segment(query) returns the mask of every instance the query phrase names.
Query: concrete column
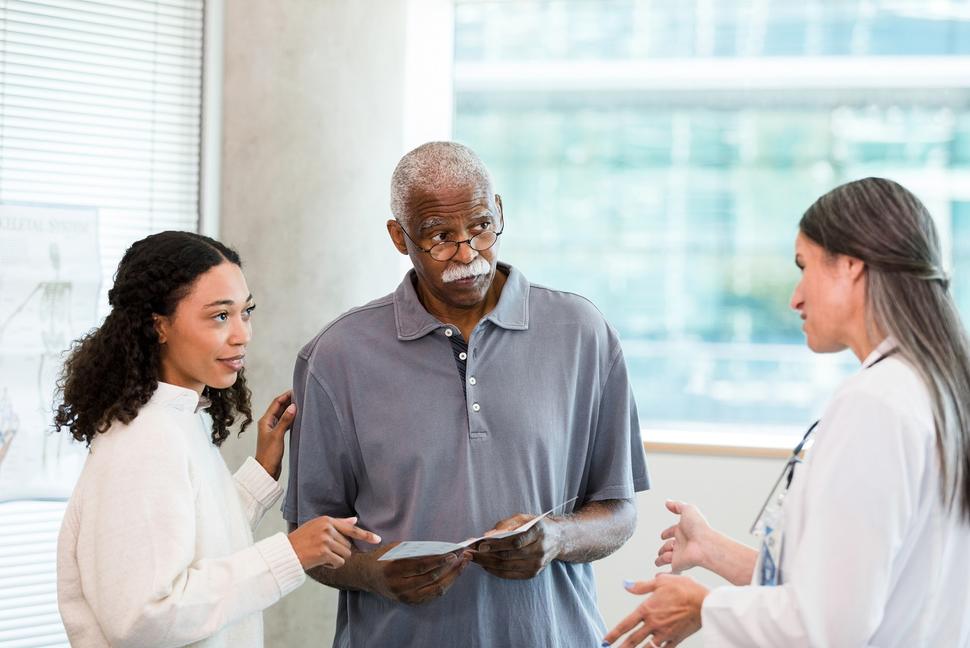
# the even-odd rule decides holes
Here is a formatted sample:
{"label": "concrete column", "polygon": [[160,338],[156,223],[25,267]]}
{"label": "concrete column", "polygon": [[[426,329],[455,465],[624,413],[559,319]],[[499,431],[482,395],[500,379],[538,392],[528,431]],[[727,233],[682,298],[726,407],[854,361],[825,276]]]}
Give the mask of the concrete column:
{"label": "concrete column", "polygon": [[[259,415],[274,395],[290,386],[295,354],[323,325],[347,309],[391,291],[401,277],[401,258],[390,245],[383,222],[389,217],[389,179],[403,146],[403,69],[405,57],[406,1],[350,2],[343,0],[225,0],[223,128],[220,237],[241,252],[246,278],[258,304],[246,371]],[[267,646],[329,646],[333,631],[336,592],[310,582],[265,613]],[[256,448],[254,430],[226,442],[224,453],[232,469]],[[273,510],[258,530],[258,538],[284,529],[281,515]]]}

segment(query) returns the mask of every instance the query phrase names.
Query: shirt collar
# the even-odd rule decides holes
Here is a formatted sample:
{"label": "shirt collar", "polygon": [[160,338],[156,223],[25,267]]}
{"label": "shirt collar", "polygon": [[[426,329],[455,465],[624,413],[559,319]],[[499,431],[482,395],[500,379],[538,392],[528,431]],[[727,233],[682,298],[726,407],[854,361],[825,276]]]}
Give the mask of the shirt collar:
{"label": "shirt collar", "polygon": [[887,337],[869,354],[862,364],[862,368],[864,369],[869,367],[882,358],[898,346],[897,342],[891,337]]}
{"label": "shirt collar", "polygon": [[169,407],[187,413],[194,413],[209,406],[209,400],[201,397],[196,391],[160,381],[148,402]]}
{"label": "shirt collar", "polygon": [[[394,310],[398,339],[404,341],[418,339],[446,325],[426,311],[419,299],[414,284],[416,275],[412,268],[405,276],[393,295]],[[508,264],[498,262],[499,271],[507,272],[507,279],[495,308],[483,318],[503,328],[514,330],[528,330],[529,313],[528,306],[530,285],[522,273]]]}

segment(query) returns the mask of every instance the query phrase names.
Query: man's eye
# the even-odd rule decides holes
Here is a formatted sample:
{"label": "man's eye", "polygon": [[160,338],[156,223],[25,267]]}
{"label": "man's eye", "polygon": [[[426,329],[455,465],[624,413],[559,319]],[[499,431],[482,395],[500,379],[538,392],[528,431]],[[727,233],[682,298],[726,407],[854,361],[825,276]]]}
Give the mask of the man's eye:
{"label": "man's eye", "polygon": [[430,240],[434,243],[439,243],[444,242],[448,240],[447,233],[443,232],[437,232],[431,236]]}

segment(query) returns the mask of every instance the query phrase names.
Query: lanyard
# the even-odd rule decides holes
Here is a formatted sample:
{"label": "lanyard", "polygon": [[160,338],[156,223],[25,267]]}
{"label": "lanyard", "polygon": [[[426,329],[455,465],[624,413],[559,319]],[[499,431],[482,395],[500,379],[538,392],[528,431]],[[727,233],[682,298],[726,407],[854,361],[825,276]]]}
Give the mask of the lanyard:
{"label": "lanyard", "polygon": [[[790,488],[794,475],[795,466],[802,462],[800,455],[807,447],[814,432],[821,421],[820,419],[812,423],[793,450],[780,475],[774,484],[750,529],[750,533],[755,533],[771,501],[779,492],[779,486],[782,480],[785,479],[785,485],[781,491],[782,495]],[[898,348],[892,348],[865,368],[871,368],[896,352]]]}

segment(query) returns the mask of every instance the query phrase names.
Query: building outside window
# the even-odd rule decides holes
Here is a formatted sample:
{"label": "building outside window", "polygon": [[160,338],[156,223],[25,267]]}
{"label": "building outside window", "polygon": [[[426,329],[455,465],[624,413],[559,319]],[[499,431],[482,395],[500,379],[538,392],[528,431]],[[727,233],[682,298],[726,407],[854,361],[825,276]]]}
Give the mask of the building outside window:
{"label": "building outside window", "polygon": [[858,365],[849,352],[819,357],[805,347],[800,320],[788,305],[798,275],[792,252],[799,217],[817,196],[843,182],[872,175],[894,178],[915,192],[928,206],[943,237],[954,293],[964,314],[970,314],[970,14],[967,3],[861,0],[666,2],[646,0],[458,1],[455,8],[454,137],[478,151],[492,170],[508,216],[502,257],[523,269],[531,281],[580,293],[596,303],[621,334],[647,439],[750,445],[785,445],[813,420],[836,385]]}

